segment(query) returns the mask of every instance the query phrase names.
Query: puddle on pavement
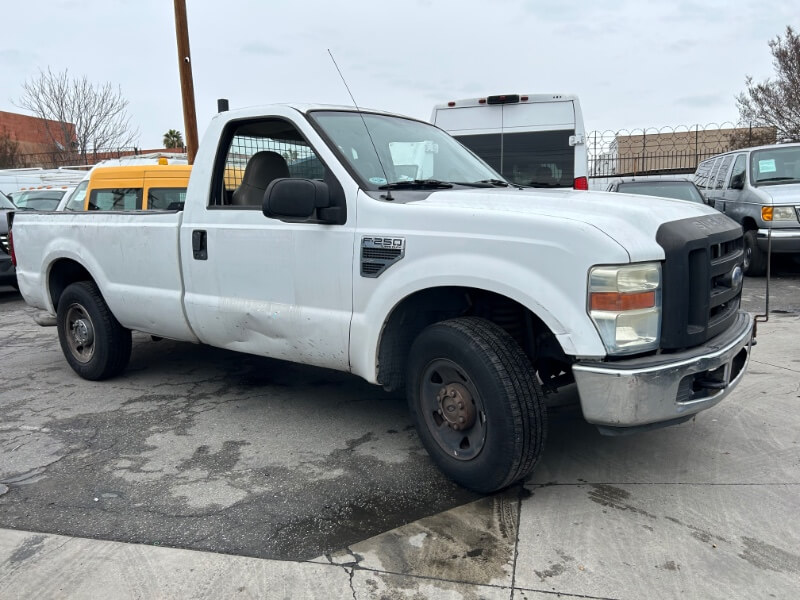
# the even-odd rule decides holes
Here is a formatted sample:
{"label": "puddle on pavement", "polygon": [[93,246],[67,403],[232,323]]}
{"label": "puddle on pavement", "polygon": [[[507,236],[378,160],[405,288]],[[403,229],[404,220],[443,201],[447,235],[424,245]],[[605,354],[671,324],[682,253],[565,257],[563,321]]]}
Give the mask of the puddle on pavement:
{"label": "puddle on pavement", "polygon": [[322,558],[338,564],[356,564],[362,568],[401,574],[436,578],[478,584],[509,585],[511,580],[519,513],[520,488],[516,487],[498,494],[416,521],[358,543]]}

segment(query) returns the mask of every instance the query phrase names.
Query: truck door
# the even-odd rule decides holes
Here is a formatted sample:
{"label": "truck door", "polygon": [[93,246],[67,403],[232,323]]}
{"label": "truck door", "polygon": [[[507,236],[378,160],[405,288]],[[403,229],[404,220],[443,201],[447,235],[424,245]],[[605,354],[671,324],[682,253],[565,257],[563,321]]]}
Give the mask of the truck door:
{"label": "truck door", "polygon": [[355,223],[331,224],[314,218],[292,222],[265,217],[261,210],[264,193],[270,182],[279,178],[324,179],[336,204],[346,210],[342,186],[298,128],[287,119],[275,117],[230,122],[223,131],[214,163],[208,205],[201,208],[190,181],[189,201],[181,232],[181,250],[185,276],[185,306],[188,319],[201,342],[219,347],[342,370],[349,370],[349,329],[352,312],[352,272]]}

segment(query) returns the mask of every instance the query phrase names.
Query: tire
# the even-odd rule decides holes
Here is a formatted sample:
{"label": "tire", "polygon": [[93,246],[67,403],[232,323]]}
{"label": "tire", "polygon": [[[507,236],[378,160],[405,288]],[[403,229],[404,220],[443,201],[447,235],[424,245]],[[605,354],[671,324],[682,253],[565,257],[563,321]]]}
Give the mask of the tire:
{"label": "tire", "polygon": [[464,317],[436,323],[423,330],[413,343],[408,361],[407,394],[410,411],[422,443],[441,471],[462,486],[480,493],[490,493],[504,488],[530,474],[541,455],[546,436],[547,423],[542,391],[530,361],[510,335],[492,322],[477,317]]}
{"label": "tire", "polygon": [[93,380],[100,380],[112,377],[122,372],[129,362],[132,344],[131,331],[123,327],[116,319],[108,307],[94,282],[83,281],[69,285],[64,291],[59,299],[57,311],[57,329],[62,351],[71,368],[84,379]]}
{"label": "tire", "polygon": [[757,242],[757,235],[756,230],[747,230],[744,235],[744,260],[743,269],[745,274],[749,276],[762,276],[766,273],[768,260],[767,253],[759,249]]}

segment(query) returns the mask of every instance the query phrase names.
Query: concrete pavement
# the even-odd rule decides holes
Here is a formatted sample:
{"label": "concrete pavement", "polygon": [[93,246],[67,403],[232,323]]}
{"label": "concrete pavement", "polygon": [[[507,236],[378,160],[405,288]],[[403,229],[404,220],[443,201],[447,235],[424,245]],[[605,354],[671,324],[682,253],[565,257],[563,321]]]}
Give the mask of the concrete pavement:
{"label": "concrete pavement", "polygon": [[307,561],[290,562],[0,529],[0,588],[3,598],[207,598],[232,596],[246,598],[541,598],[564,597],[615,598],[796,598],[800,589],[800,409],[800,357],[797,352],[800,317],[776,314],[761,329],[746,380],[724,403],[687,424],[630,437],[604,438],[573,415],[555,419],[546,458],[527,484],[430,516]]}
{"label": "concrete pavement", "polygon": [[[569,408],[553,412],[546,454],[530,481],[493,496],[480,498],[446,487],[419,448],[400,403],[346,376],[286,367],[264,372],[217,351],[139,340],[146,351],[119,382],[91,383],[72,378],[53,339],[55,331],[35,327],[13,298],[0,306],[0,587],[0,598],[455,598],[519,599],[570,598],[798,598],[800,589],[800,309],[796,274],[777,281],[770,321],[760,326],[747,377],[732,395],[715,408],[682,425],[628,437],[604,438]],[[758,291],[748,279],[747,309],[759,311]],[[311,445],[295,441],[311,431]]]}

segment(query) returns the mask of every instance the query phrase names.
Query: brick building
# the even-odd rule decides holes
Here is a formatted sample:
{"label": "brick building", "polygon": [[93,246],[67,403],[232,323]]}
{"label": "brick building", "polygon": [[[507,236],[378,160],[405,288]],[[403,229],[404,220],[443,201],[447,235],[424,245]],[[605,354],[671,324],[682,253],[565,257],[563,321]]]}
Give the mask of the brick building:
{"label": "brick building", "polygon": [[[592,153],[592,174],[596,176],[693,172],[699,162],[709,157],[738,148],[776,142],[776,129],[769,127],[721,127],[711,126],[704,128],[696,127],[683,130],[651,130],[635,132],[616,133],[611,141],[599,152]],[[597,140],[589,135],[589,146]]]}
{"label": "brick building", "polygon": [[[48,153],[56,151],[65,150],[65,148],[54,147],[53,139],[74,139],[75,133],[73,124],[43,119],[22,114],[0,111],[0,136],[6,136],[18,144],[18,154],[31,154]],[[52,133],[52,138],[48,131],[48,130]]]}

